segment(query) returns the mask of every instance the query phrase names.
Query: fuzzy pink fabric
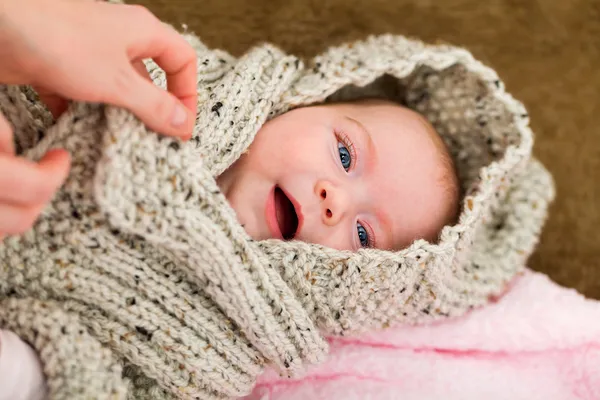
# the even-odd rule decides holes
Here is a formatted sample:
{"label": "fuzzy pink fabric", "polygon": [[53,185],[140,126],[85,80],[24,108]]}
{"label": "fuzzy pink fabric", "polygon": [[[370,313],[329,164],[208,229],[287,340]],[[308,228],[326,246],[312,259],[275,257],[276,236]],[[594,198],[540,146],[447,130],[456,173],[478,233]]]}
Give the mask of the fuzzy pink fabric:
{"label": "fuzzy pink fabric", "polygon": [[355,338],[330,338],[331,354],[325,363],[308,371],[303,378],[293,380],[283,379],[270,369],[262,376],[253,392],[246,400],[392,399],[413,400],[441,399],[450,400],[507,400],[564,400],[575,399],[600,400],[600,302],[586,299],[575,291],[558,286],[542,274],[528,271],[516,280],[504,296],[489,306],[473,311],[462,318],[426,326],[396,328]]}

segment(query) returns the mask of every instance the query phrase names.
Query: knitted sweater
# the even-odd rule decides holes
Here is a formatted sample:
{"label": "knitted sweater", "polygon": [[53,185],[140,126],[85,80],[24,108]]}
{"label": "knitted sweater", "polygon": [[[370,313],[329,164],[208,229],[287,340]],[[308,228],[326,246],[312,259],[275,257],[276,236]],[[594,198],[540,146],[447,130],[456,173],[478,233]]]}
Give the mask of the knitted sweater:
{"label": "knitted sweater", "polygon": [[[327,349],[323,334],[347,335],[400,323],[421,323],[463,314],[501,292],[508,281],[520,271],[536,243],[554,190],[548,172],[531,157],[532,137],[525,108],[506,93],[497,75],[463,50],[447,46],[431,46],[402,37],[385,35],[331,49],[307,63],[265,43],[237,59],[222,51],[209,51],[194,35],[184,35],[198,53],[198,115],[192,141],[184,142],[152,133],[127,110],[96,104],[76,103],[55,123],[29,87],[0,86],[0,108],[15,128],[17,150],[34,161],[52,147],[63,147],[72,154],[72,169],[67,180],[34,227],[24,235],[9,237],[0,245],[0,327],[13,330],[39,352],[52,399],[158,398],[217,399],[247,394],[267,362],[291,377],[308,364],[322,361]],[[464,194],[458,224],[443,228],[438,244],[420,240],[398,253],[372,249],[348,252],[296,241],[253,241],[246,233],[214,180],[245,151],[263,122],[292,108],[327,101],[351,100],[363,97],[384,97],[406,105],[424,114],[442,135],[456,163]],[[155,83],[165,87],[164,73],[150,61],[147,66]]]}

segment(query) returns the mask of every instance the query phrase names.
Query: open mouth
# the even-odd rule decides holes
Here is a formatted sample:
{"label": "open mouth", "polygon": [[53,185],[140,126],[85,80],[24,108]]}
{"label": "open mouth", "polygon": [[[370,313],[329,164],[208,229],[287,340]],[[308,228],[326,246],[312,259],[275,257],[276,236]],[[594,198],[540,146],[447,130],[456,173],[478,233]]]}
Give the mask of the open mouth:
{"label": "open mouth", "polygon": [[276,186],[274,191],[275,213],[278,226],[284,240],[291,240],[296,236],[299,225],[299,219],[294,204],[291,199],[289,199],[285,192],[280,187]]}

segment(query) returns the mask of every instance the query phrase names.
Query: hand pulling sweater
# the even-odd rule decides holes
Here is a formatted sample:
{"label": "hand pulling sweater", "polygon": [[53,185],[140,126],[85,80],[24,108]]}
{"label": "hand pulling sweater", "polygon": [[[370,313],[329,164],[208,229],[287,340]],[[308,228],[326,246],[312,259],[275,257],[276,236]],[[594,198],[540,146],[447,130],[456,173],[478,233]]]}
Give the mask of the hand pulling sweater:
{"label": "hand pulling sweater", "polygon": [[[184,34],[198,54],[198,113],[192,140],[185,142],[157,135],[126,110],[99,104],[75,103],[55,122],[30,87],[0,86],[0,109],[14,127],[16,148],[25,157],[36,161],[49,149],[59,147],[69,151],[73,160],[69,177],[31,230],[0,242],[0,328],[12,330],[36,350],[42,362],[51,399],[223,399],[247,394],[267,362],[285,375],[294,376],[306,365],[321,362],[328,351],[323,335],[349,335],[399,324],[424,323],[461,315],[502,292],[508,281],[522,270],[539,237],[554,190],[550,174],[531,155],[533,138],[525,108],[508,94],[497,74],[462,49],[443,45],[429,45],[400,36],[384,35],[334,47],[306,62],[265,43],[236,58],[221,50],[209,51],[195,35]],[[371,249],[349,252],[296,241],[253,241],[246,233],[214,180],[249,147],[262,123],[291,109],[329,101],[345,101],[374,97],[390,99],[425,115],[445,141],[455,162],[464,194],[457,224],[444,227],[436,244],[421,240],[398,252]],[[164,73],[152,61],[146,64],[156,85],[166,86]]]}

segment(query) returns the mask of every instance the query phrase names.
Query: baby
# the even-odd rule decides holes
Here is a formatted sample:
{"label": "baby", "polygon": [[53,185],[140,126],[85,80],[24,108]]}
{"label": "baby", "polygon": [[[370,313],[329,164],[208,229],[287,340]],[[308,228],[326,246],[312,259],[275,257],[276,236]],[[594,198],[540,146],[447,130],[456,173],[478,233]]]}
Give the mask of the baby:
{"label": "baby", "polygon": [[442,140],[428,121],[417,112],[388,101],[370,99],[351,103],[328,104],[296,109],[270,120],[260,130],[246,153],[218,178],[218,183],[248,233],[256,240],[272,238],[310,242],[337,249],[354,250],[365,247],[394,250],[405,247],[418,238],[435,241],[442,227],[454,221],[458,212],[459,186],[452,160]]}
{"label": "baby", "polygon": [[[249,235],[256,240],[270,239],[299,240],[338,249],[355,250],[362,248],[399,249],[420,238],[435,241],[442,227],[453,222],[458,214],[459,186],[452,160],[443,142],[426,119],[414,111],[391,102],[370,99],[349,103],[336,103],[299,108],[276,117],[262,126],[247,152],[218,178],[217,182]],[[10,332],[0,332],[0,343],[11,345],[9,349],[0,350],[0,398],[41,399],[45,391],[40,362],[28,346]]]}

